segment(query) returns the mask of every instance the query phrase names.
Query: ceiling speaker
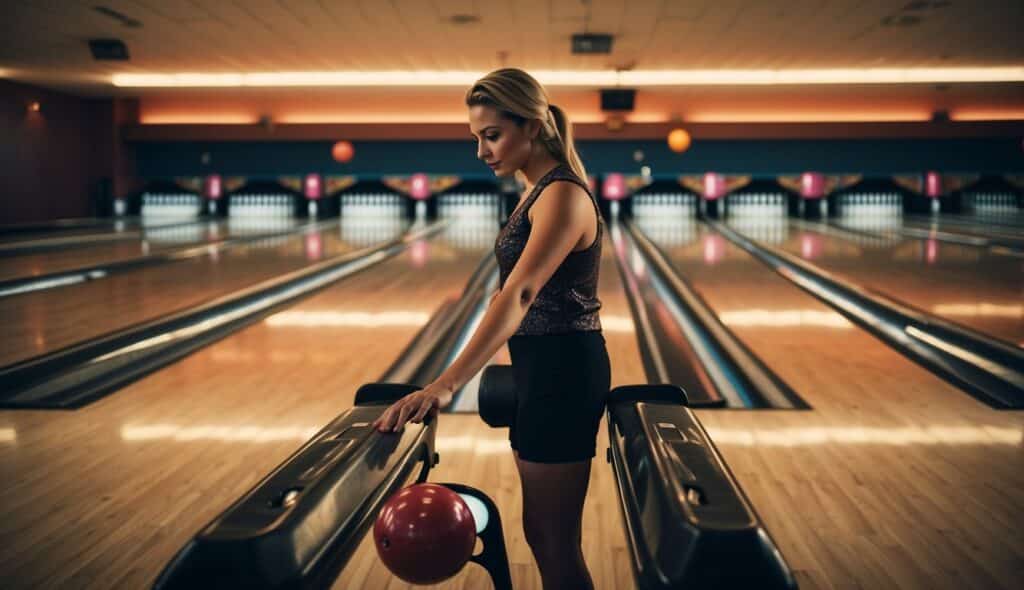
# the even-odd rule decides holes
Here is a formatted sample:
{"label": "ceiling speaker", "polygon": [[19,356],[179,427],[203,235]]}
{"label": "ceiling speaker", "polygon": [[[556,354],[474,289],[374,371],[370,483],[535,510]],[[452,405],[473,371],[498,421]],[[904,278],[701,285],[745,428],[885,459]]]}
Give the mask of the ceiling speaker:
{"label": "ceiling speaker", "polygon": [[113,60],[124,61],[129,59],[129,54],[126,46],[123,41],[116,39],[93,39],[88,41],[92,56],[97,60]]}
{"label": "ceiling speaker", "polygon": [[634,110],[635,89],[601,89],[601,110],[606,111],[630,111]]}

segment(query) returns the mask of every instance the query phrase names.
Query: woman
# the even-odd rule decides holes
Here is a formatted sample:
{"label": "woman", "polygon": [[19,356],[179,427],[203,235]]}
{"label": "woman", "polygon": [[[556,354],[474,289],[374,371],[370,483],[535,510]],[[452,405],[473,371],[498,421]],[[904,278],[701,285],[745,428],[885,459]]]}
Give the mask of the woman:
{"label": "woman", "polygon": [[478,156],[498,175],[521,174],[530,188],[498,236],[495,247],[501,283],[471,341],[452,365],[434,382],[394,403],[374,424],[381,431],[398,431],[407,421],[418,422],[450,404],[454,392],[473,377],[507,340],[518,394],[517,411],[510,430],[510,439],[522,485],[524,530],[546,588],[593,588],[581,551],[581,520],[598,428],[610,382],[609,364],[598,313],[597,289],[603,225],[596,200],[587,188],[585,171],[574,147],[570,124],[537,81],[519,69],[501,69],[477,81],[466,94],[471,133],[478,142]]}

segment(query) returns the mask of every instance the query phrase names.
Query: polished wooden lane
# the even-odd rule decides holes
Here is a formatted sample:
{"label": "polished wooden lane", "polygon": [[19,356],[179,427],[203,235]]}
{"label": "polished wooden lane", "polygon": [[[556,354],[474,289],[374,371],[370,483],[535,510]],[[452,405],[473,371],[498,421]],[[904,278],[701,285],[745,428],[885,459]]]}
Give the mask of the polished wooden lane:
{"label": "polished wooden lane", "polygon": [[995,253],[988,249],[954,243],[898,237],[892,245],[867,241],[860,243],[834,235],[826,235],[812,230],[790,227],[785,240],[779,244],[781,248],[822,268],[877,292],[906,303],[932,314],[969,327],[1017,346],[1024,346],[1024,258]]}
{"label": "polished wooden lane", "polygon": [[72,286],[36,292],[0,299],[0,317],[5,327],[4,337],[0,341],[0,366],[49,352],[221,296],[284,273],[313,264],[326,257],[354,250],[349,237],[335,229],[319,232],[319,237],[300,235],[275,238],[231,248],[213,257],[200,257],[170,264],[145,267],[123,274]]}
{"label": "polished wooden lane", "polygon": [[[168,250],[196,244],[231,235],[228,220],[220,220],[163,228],[155,228],[148,230],[137,240],[120,241],[100,243],[86,247],[77,246],[31,254],[24,254],[13,256],[0,256],[0,280],[6,280],[34,276],[129,259]],[[117,235],[112,228],[109,232],[93,232],[97,235]]]}
{"label": "polished wooden lane", "polygon": [[0,258],[0,280],[12,280],[69,270],[81,267],[130,259],[146,255],[157,250],[146,246],[140,241],[126,241],[109,243],[88,248],[77,248]]}
{"label": "polished wooden lane", "polygon": [[[16,587],[38,585],[73,587],[146,586],[185,540],[282,460],[325,422],[350,405],[355,386],[378,377],[443,297],[458,294],[480,253],[458,253],[434,243],[351,280],[212,346],[73,415],[38,412],[0,412],[0,428],[9,433],[0,454],[4,472],[18,473],[18,485],[2,493],[12,516],[0,526],[0,543],[18,538],[20,550],[0,558],[0,575],[19,582]],[[501,506],[517,588],[539,588],[539,578],[522,535],[518,480],[505,432],[487,429],[475,415],[444,415],[438,444],[443,460],[432,480],[463,481],[491,493]],[[585,553],[600,587],[629,588],[631,576],[609,469],[600,461],[595,467],[584,523]],[[602,294],[605,304],[604,318],[616,385],[643,380],[627,306],[609,259],[605,261]],[[389,578],[369,545],[362,547],[341,580],[360,580],[360,587],[382,587]],[[481,576],[479,570],[469,568],[449,584],[472,589]]]}
{"label": "polished wooden lane", "polygon": [[813,407],[812,411],[701,411],[697,412],[795,571],[802,588],[1016,588],[1024,567],[1024,536],[1018,527],[1024,504],[1024,414],[995,411],[896,353],[704,226],[695,226],[692,233],[664,236],[661,242],[675,264],[729,328]]}
{"label": "polished wooden lane", "polygon": [[57,230],[38,230],[27,232],[20,232],[0,233],[0,247],[14,245],[23,242],[52,239],[79,238],[116,233],[140,233],[142,228],[138,223],[124,223],[118,226],[113,225],[63,229]]}
{"label": "polished wooden lane", "polygon": [[[997,229],[1008,227],[1024,228],[1024,209],[1019,209],[1015,211],[1002,211],[998,213],[971,214],[973,213],[951,214],[945,213],[940,216],[940,221],[948,221],[951,223],[963,223],[973,225],[983,232],[986,227]],[[914,216],[915,218],[919,219],[925,216]]]}
{"label": "polished wooden lane", "polygon": [[1002,224],[997,222],[979,223],[965,222],[938,218],[931,220],[924,218],[904,218],[901,225],[906,228],[929,231],[937,231],[955,235],[979,238],[995,238],[1019,241],[1024,239],[1024,228],[1013,224]]}
{"label": "polished wooden lane", "polygon": [[6,588],[50,587],[69,588],[147,587],[170,558],[195,533],[351,403],[357,385],[378,378],[446,297],[458,295],[484,250],[455,249],[436,239],[361,273],[263,321],[199,351],[91,405],[72,412],[0,411],[0,468],[5,484],[0,489],[0,577]]}
{"label": "polished wooden lane", "polygon": [[[1,490],[0,544],[15,548],[0,555],[0,576],[20,587],[145,587],[186,540],[335,415],[350,405],[355,385],[378,377],[419,326],[405,314],[430,313],[446,295],[458,293],[479,254],[458,254],[432,243],[365,273],[189,357],[93,405],[73,413],[0,412],[0,472],[16,474],[16,485]],[[1024,562],[1024,542],[1016,526],[1021,507],[1021,415],[988,409],[902,358],[784,281],[722,240],[699,240],[671,251],[676,262],[693,270],[709,261],[696,285],[738,336],[816,407],[807,412],[698,411],[805,588],[888,587],[1013,587]],[[439,443],[443,461],[431,480],[464,482],[489,492],[501,506],[516,588],[541,587],[521,530],[518,483],[505,432],[487,429],[475,416],[443,415]],[[609,468],[597,458],[584,517],[584,550],[599,588],[630,588],[631,572]],[[629,312],[606,242],[602,271],[603,318],[615,385],[644,381]],[[343,573],[338,586],[408,588],[390,577],[365,543]],[[473,565],[442,588],[480,588],[484,575]],[[599,454],[608,436],[602,425]]]}
{"label": "polished wooden lane", "polygon": [[20,223],[11,225],[0,223],[0,244],[8,244],[23,240],[32,240],[76,236],[94,235],[112,232],[140,232],[148,228],[164,227],[190,220],[186,217],[166,216],[149,217],[131,216],[129,217],[95,217]]}

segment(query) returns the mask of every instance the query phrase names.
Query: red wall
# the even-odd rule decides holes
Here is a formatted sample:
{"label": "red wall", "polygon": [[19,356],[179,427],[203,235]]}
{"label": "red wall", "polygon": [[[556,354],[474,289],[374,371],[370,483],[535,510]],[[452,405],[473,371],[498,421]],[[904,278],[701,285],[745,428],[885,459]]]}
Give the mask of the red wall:
{"label": "red wall", "polygon": [[[101,180],[107,178],[109,186],[126,185],[123,169],[115,170],[115,163],[131,157],[120,149],[115,118],[125,107],[111,99],[86,99],[32,86],[0,80],[0,223],[14,223],[93,215],[98,212]],[[27,105],[38,100],[41,108],[39,112],[30,112]]]}

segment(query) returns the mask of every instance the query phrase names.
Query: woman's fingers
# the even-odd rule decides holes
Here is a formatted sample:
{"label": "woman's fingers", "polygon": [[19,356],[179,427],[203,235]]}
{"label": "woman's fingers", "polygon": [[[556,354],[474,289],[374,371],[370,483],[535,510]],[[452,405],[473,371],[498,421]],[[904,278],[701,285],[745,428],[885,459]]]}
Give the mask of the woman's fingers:
{"label": "woman's fingers", "polygon": [[381,425],[382,421],[386,413],[386,409],[384,413],[383,413],[371,423],[372,428],[377,428]]}
{"label": "woman's fingers", "polygon": [[434,407],[434,402],[430,399],[424,399],[417,410],[410,419],[411,422],[418,423],[422,421],[429,411],[430,412]]}
{"label": "woman's fingers", "polygon": [[420,410],[420,406],[424,404],[421,397],[417,397],[414,399],[410,399],[410,402],[402,407],[402,412],[397,417],[402,421],[398,424],[402,426],[411,420],[416,413]]}
{"label": "woman's fingers", "polygon": [[381,431],[385,431],[390,430],[390,420],[392,408],[391,406],[383,413],[381,415],[374,423],[374,427]]}
{"label": "woman's fingers", "polygon": [[415,423],[421,422],[428,413],[435,418],[438,414],[437,399],[432,397],[418,396],[415,392],[395,402],[379,417],[373,423],[373,427],[382,432],[397,431],[407,422],[411,421]]}
{"label": "woman's fingers", "polygon": [[378,419],[376,423],[378,430],[384,432],[394,430],[394,422],[399,410],[403,404],[404,399],[396,402],[389,407]]}

